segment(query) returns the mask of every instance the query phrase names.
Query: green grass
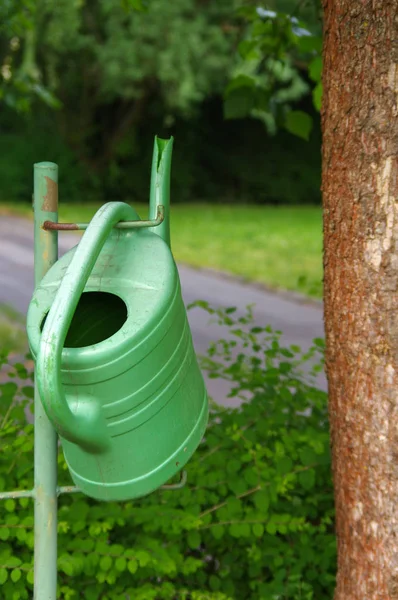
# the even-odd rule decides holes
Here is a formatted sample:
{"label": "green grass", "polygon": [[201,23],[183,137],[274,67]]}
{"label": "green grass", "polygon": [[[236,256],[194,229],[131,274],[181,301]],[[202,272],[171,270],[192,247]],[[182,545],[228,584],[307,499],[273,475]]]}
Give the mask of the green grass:
{"label": "green grass", "polygon": [[8,305],[0,304],[0,335],[1,349],[7,351],[12,351],[14,353],[27,353],[27,340],[25,328],[25,322],[23,317],[9,306]]}
{"label": "green grass", "polygon": [[[172,248],[176,260],[197,267],[205,267],[237,275],[249,281],[255,281],[271,288],[297,291],[309,296],[320,297],[322,292],[322,211],[320,207],[280,207],[241,205],[196,204],[172,205],[171,223]],[[59,220],[83,222],[89,221],[99,206],[91,204],[82,206],[61,204]],[[8,212],[32,218],[31,206],[0,204],[0,214]],[[134,204],[142,218],[147,217],[147,206]]]}

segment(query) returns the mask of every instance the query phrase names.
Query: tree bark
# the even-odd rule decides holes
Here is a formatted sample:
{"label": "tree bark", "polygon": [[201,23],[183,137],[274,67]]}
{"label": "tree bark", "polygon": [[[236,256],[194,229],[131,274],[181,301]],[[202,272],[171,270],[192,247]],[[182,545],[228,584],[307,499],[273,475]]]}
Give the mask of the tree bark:
{"label": "tree bark", "polygon": [[338,570],[335,600],[398,600],[398,252],[398,0],[323,0],[325,24],[324,59],[324,93],[322,115],[323,141],[324,255],[324,293],[326,344],[326,369],[328,378],[338,546]]}

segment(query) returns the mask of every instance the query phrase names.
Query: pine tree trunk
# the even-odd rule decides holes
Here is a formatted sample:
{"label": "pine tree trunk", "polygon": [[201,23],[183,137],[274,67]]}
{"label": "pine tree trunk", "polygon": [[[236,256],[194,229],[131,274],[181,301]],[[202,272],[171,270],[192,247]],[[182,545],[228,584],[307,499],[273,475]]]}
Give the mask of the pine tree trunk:
{"label": "pine tree trunk", "polygon": [[325,287],[326,370],[328,375],[338,544],[338,572],[335,600],[398,600],[398,0],[324,0],[325,32],[324,57],[323,144],[324,250]]}

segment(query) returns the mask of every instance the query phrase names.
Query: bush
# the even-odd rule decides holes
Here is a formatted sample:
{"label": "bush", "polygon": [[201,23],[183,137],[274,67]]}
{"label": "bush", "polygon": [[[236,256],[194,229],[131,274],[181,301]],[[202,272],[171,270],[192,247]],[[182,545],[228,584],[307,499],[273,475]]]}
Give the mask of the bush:
{"label": "bush", "polygon": [[60,136],[56,134],[54,119],[49,115],[45,115],[39,111],[33,115],[27,117],[17,116],[19,121],[15,122],[15,112],[6,109],[0,116],[0,201],[11,202],[21,201],[31,203],[33,190],[33,164],[44,160],[58,163],[62,201],[87,201],[87,190],[82,187],[88,182],[84,175],[84,170],[77,160],[76,156],[72,150],[68,148]]}
{"label": "bush", "polygon": [[[188,483],[183,489],[175,491],[160,490],[138,501],[119,503],[100,503],[78,494],[62,496],[59,502],[59,588],[58,597],[67,600],[129,599],[244,600],[301,599],[330,600],[334,586],[336,553],[333,520],[333,499],[330,469],[329,438],[325,393],[304,382],[301,370],[322,350],[322,340],[315,340],[315,347],[303,357],[297,347],[282,348],[278,333],[268,328],[250,327],[251,316],[233,317],[234,309],[214,311],[203,303],[197,303],[214,315],[221,325],[229,327],[233,341],[222,340],[211,347],[202,365],[211,376],[231,380],[234,395],[252,398],[238,409],[225,409],[213,404],[205,438],[187,467]],[[29,489],[33,486],[33,448],[32,425],[26,425],[24,407],[32,399],[31,375],[21,363],[12,368],[3,361],[8,380],[0,385],[3,418],[0,422],[0,490]],[[0,596],[12,600],[30,598],[32,587],[33,514],[31,500],[23,499],[0,502]],[[59,456],[60,485],[71,485],[61,452]]]}

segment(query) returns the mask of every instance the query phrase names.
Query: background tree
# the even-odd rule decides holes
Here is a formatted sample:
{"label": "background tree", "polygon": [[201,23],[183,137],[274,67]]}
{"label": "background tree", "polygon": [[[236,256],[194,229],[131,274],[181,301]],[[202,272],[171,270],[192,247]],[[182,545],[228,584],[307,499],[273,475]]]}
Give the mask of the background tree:
{"label": "background tree", "polygon": [[[68,201],[110,198],[134,201],[144,198],[147,192],[147,165],[151,158],[153,133],[178,139],[173,159],[173,201],[197,200],[284,203],[320,202],[320,128],[318,115],[312,106],[311,92],[315,85],[308,74],[308,65],[320,58],[313,46],[320,46],[320,23],[315,19],[312,0],[302,1],[298,12],[296,0],[270,2],[270,11],[256,12],[252,2],[245,2],[244,10],[235,11],[242,1],[177,0],[171,3],[149,0],[145,11],[130,10],[140,7],[136,0],[113,2],[102,0],[77,2],[46,0],[8,0],[0,9],[0,136],[0,200],[30,199],[30,165],[40,156],[46,156],[59,164],[61,173],[69,173],[63,189]],[[310,140],[308,144],[282,131],[288,113],[290,117],[287,128]],[[300,36],[301,17],[311,36]],[[313,131],[310,135],[311,121],[308,112],[314,119]]]}
{"label": "background tree", "polygon": [[397,390],[398,386],[398,323],[396,305],[398,286],[397,244],[398,152],[397,94],[398,90],[398,5],[395,0],[324,0],[325,35],[324,54],[323,154],[325,312],[327,349],[326,360],[329,388],[338,545],[338,576],[335,600],[398,599],[398,531],[397,526],[398,480],[397,476],[398,420]]}

